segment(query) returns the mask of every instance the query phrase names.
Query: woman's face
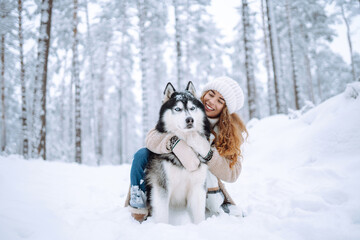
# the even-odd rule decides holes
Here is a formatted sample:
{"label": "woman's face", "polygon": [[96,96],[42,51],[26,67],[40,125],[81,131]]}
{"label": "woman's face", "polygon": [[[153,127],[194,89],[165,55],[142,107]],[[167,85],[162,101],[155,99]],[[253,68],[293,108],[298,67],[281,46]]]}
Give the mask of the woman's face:
{"label": "woman's face", "polygon": [[205,107],[206,115],[210,118],[215,118],[219,116],[225,105],[225,101],[222,95],[218,92],[214,90],[210,90],[204,95],[203,100],[204,101],[203,103]]}

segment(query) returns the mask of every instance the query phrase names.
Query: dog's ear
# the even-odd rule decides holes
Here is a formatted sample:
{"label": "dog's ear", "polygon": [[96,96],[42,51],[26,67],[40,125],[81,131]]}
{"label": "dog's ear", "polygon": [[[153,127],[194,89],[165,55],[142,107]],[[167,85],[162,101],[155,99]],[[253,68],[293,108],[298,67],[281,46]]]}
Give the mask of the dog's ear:
{"label": "dog's ear", "polygon": [[172,94],[176,91],[172,84],[169,82],[168,82],[164,91],[164,95],[163,102],[164,103],[169,100]]}
{"label": "dog's ear", "polygon": [[192,82],[190,81],[189,81],[186,88],[186,91],[188,91],[193,95],[196,97],[196,91],[194,86]]}

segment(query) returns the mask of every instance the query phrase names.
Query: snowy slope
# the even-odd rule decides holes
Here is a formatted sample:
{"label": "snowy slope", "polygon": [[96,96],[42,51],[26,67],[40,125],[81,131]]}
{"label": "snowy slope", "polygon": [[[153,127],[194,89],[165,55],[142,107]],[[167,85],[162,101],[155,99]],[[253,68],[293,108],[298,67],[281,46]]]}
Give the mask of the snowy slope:
{"label": "snowy slope", "polygon": [[153,239],[326,239],[360,239],[360,95],[360,84],[353,84],[343,93],[323,103],[297,119],[290,120],[287,116],[279,115],[251,123],[249,142],[244,146],[243,170],[238,182],[226,185],[234,200],[248,213],[246,218],[237,218],[225,215],[210,218],[198,225],[193,225],[185,218],[175,225],[155,224],[151,218],[142,224],[132,220],[127,210],[123,206],[129,183],[130,165],[93,167],[57,162],[47,162],[36,160],[25,161],[18,156],[0,157],[0,240],[26,239],[49,240],[63,240],[72,239],[76,240]]}

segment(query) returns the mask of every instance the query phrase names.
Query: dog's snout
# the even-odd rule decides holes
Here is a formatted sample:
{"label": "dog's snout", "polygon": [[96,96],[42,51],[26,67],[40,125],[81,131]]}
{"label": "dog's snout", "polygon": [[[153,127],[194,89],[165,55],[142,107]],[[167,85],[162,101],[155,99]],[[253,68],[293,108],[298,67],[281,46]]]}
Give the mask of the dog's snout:
{"label": "dog's snout", "polygon": [[186,120],[186,124],[193,124],[194,123],[194,119],[191,117],[187,117],[189,118],[186,118],[185,122]]}

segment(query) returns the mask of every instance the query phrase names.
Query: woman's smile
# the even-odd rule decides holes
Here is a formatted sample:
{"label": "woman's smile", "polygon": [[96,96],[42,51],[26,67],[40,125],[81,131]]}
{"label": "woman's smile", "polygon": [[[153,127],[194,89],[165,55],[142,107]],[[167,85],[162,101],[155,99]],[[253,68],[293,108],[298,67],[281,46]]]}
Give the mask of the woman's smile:
{"label": "woman's smile", "polygon": [[225,105],[225,101],[222,95],[218,92],[214,90],[210,90],[204,95],[203,102],[205,108],[206,114],[206,115],[211,118],[215,118],[219,116],[221,112]]}

